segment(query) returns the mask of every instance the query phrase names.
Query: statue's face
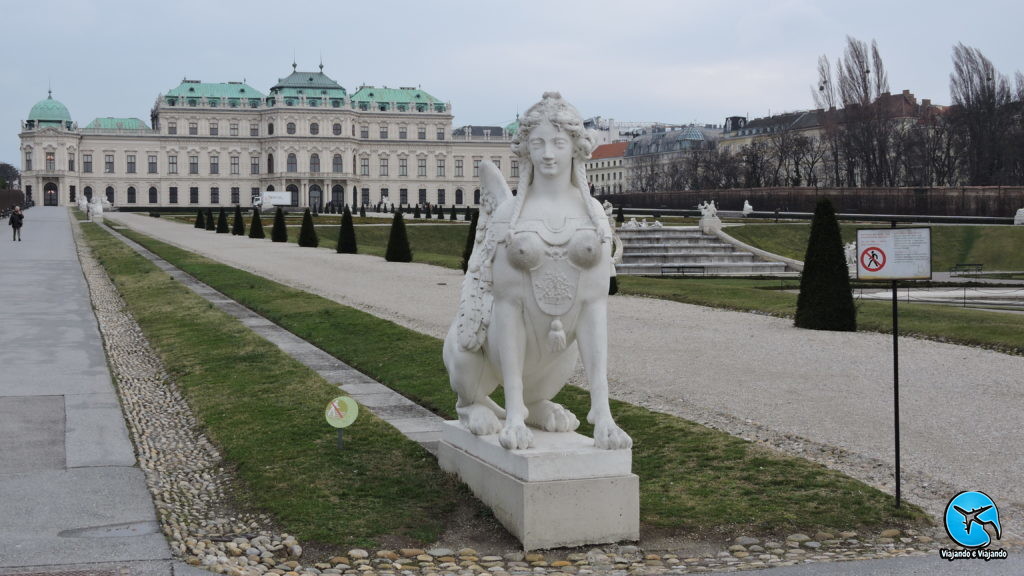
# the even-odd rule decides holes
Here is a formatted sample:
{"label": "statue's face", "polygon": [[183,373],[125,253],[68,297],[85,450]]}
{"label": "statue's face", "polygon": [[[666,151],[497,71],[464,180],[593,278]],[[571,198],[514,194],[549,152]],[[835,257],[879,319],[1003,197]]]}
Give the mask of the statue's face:
{"label": "statue's face", "polygon": [[573,145],[571,136],[549,122],[544,121],[531,130],[528,143],[530,156],[533,165],[536,172],[543,176],[552,177],[568,172],[571,166],[572,159]]}

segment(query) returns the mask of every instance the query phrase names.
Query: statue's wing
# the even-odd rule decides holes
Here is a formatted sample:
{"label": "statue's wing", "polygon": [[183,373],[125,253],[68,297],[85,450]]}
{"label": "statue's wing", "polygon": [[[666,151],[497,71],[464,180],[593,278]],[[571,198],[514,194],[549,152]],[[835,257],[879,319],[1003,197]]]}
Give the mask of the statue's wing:
{"label": "statue's wing", "polygon": [[468,263],[467,272],[463,282],[458,312],[457,334],[460,347],[467,350],[478,350],[484,343],[493,305],[491,268],[499,239],[499,234],[492,222],[495,210],[513,196],[499,169],[490,161],[482,161],[480,167],[481,195],[481,206],[473,249]]}

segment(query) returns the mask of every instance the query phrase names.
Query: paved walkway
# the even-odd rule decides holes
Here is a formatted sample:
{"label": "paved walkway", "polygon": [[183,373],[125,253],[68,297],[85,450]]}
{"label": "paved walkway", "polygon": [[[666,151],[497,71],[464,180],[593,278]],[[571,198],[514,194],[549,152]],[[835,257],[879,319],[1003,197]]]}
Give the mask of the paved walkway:
{"label": "paved walkway", "polygon": [[[883,334],[819,332],[795,329],[789,320],[632,297],[614,297],[610,303],[610,377],[614,397],[723,429],[827,464],[884,489],[893,490],[892,386],[891,337]],[[903,495],[938,514],[956,491],[974,489],[987,491],[1003,508],[1024,511],[1024,485],[1016,481],[1024,465],[1024,443],[1020,442],[1024,396],[1020,384],[1024,370],[1024,358],[974,348],[903,338],[900,345]],[[442,337],[455,313],[461,272],[423,265],[389,263],[372,256],[350,255],[211,233],[141,215],[123,213],[106,216],[171,243],[229,264],[364,310],[433,336]]]}
{"label": "paved walkway", "polygon": [[142,574],[162,575],[190,573],[192,569],[173,563],[163,535],[159,533],[154,508],[142,471],[138,468],[111,379],[84,278],[74,248],[67,208],[37,207],[27,211],[22,242],[12,242],[6,224],[0,231],[0,347],[0,488],[0,573],[85,571],[91,574]]}

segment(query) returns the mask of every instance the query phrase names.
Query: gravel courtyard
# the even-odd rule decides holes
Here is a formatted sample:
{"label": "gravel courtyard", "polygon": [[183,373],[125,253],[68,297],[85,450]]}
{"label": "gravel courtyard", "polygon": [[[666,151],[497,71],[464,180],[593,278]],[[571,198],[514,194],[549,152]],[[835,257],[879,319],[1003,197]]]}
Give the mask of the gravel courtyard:
{"label": "gravel courtyard", "polygon": [[[796,330],[788,320],[643,298],[615,296],[609,300],[610,376],[613,397],[699,422],[833,467],[892,492],[893,439],[891,335]],[[900,339],[903,496],[939,515],[949,499],[962,489],[988,492],[1005,513],[1024,511],[1024,487],[1016,480],[1024,466],[1021,416],[1024,412],[1024,358],[979,349],[907,338]],[[141,214],[107,213],[108,223],[120,223],[182,248],[368,312],[441,339],[455,314],[462,274],[458,271],[418,264],[389,263],[374,256],[336,254],[333,250],[313,249],[208,232]]]}

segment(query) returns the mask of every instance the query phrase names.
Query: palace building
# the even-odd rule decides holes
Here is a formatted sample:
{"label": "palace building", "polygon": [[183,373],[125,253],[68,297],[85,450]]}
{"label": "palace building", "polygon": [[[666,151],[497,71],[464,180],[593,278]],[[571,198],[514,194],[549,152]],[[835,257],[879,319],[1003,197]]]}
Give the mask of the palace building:
{"label": "palace building", "polygon": [[241,204],[248,207],[252,196],[263,191],[288,191],[293,206],[396,204],[474,205],[479,203],[479,163],[486,159],[496,164],[514,189],[517,184],[519,166],[509,147],[516,125],[452,127],[453,107],[419,88],[362,86],[352,94],[320,70],[302,73],[294,63],[292,72],[264,93],[243,82],[207,83],[189,79],[157,98],[148,124],[140,118],[99,117],[83,127],[73,121],[67,106],[49,96],[33,106],[21,129],[22,183],[27,198],[48,205],[71,205],[82,195],[89,199],[99,193],[116,207],[200,207]]}

